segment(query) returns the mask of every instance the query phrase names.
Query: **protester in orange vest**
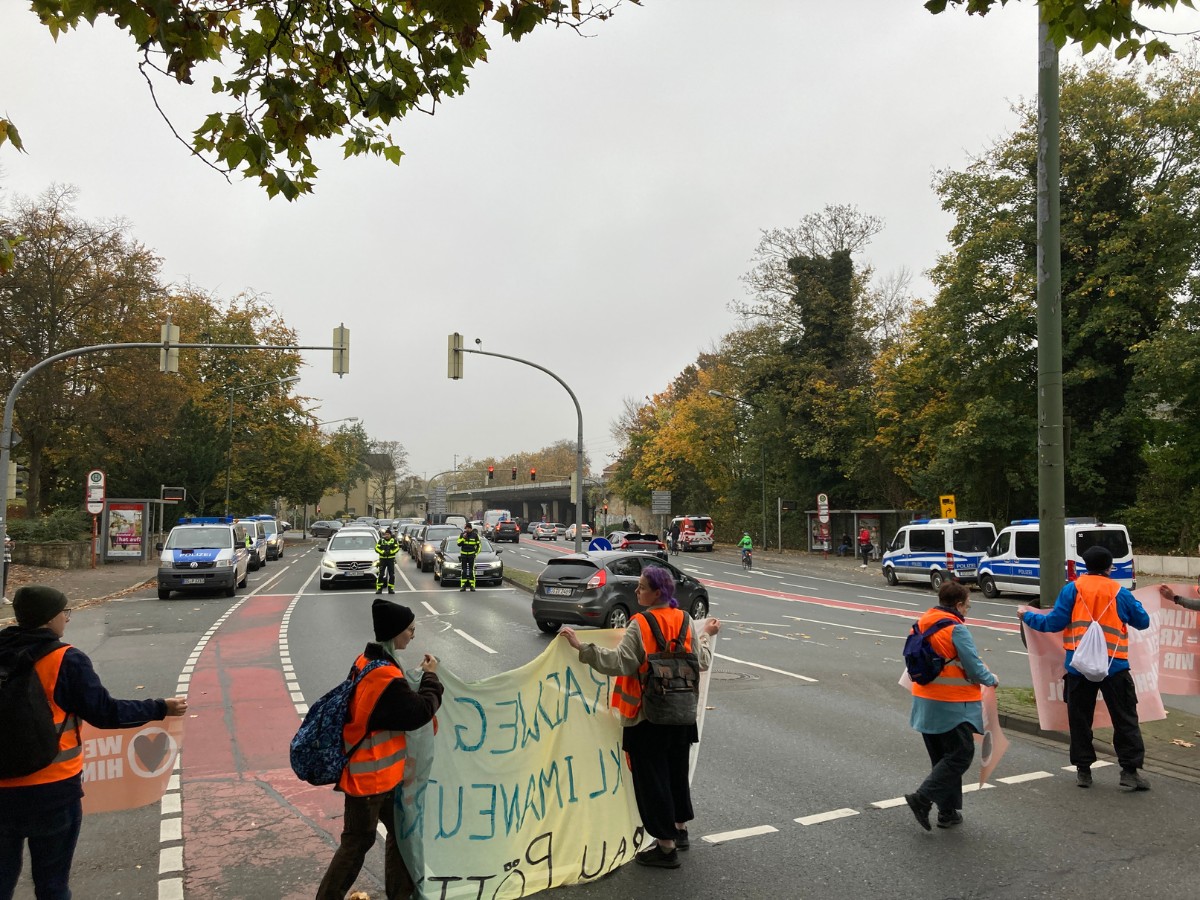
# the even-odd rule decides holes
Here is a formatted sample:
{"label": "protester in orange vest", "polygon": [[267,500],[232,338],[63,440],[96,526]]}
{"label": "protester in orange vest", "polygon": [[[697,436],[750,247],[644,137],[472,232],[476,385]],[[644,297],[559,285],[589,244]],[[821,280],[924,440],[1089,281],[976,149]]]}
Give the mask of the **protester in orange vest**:
{"label": "protester in orange vest", "polygon": [[336,789],[345,793],[343,828],[340,843],[318,889],[317,900],[343,900],[360,873],[365,857],[375,843],[377,826],[382,822],[385,828],[385,892],[387,900],[399,900],[410,897],[415,886],[396,845],[393,808],[395,788],[402,780],[406,757],[406,732],[428,724],[440,706],[443,687],[436,675],[438,660],[426,653],[421,664],[423,674],[417,692],[412,689],[400,666],[398,653],[409,645],[415,633],[415,616],[410,608],[376,597],[371,610],[376,643],[369,643],[353,664],[357,672],[375,659],[389,662],[368,672],[355,688],[343,734],[346,747],[354,747]]}
{"label": "protester in orange vest", "polygon": [[[665,567],[652,565],[644,568],[636,590],[637,601],[644,609],[631,619],[619,646],[611,649],[581,643],[572,627],[563,627],[559,633],[579,654],[579,659],[603,674],[618,675],[611,704],[623,715],[622,747],[627,755],[638,810],[646,831],[657,840],[655,845],[635,855],[636,862],[647,866],[676,868],[680,866],[677,850],[690,848],[686,823],[694,818],[688,778],[690,745],[699,741],[697,725],[667,725],[648,722],[641,711],[641,684],[648,667],[645,655],[659,651],[645,616],[654,615],[664,638],[671,642],[689,621],[674,596],[674,577]],[[719,632],[721,622],[709,617],[695,632],[689,627],[683,646],[691,651],[694,642],[699,645],[695,652],[702,671],[709,667],[712,655],[709,638]]]}
{"label": "protester in orange vest", "polygon": [[53,587],[32,584],[17,589],[12,604],[17,624],[0,631],[0,666],[11,671],[18,657],[28,657],[44,691],[58,735],[58,755],[47,765],[23,776],[0,778],[0,899],[11,900],[22,869],[23,844],[28,843],[33,883],[37,898],[70,898],[70,871],[82,821],[82,749],[79,730],[81,720],[100,728],[126,728],[186,713],[186,698],[119,700],[111,697],[100,681],[87,654],[61,641],[72,613],[65,595]]}
{"label": "protester in orange vest", "polygon": [[970,604],[968,588],[958,582],[946,582],[938,590],[938,605],[925,612],[916,626],[923,632],[942,619],[949,619],[953,624],[941,628],[929,638],[930,647],[946,662],[939,676],[926,685],[912,684],[911,727],[921,733],[931,762],[931,771],[916,792],[904,796],[922,829],[931,830],[929,815],[934,804],[938,807],[938,828],[949,828],[962,823],[962,777],[970,767],[974,754],[974,734],[983,732],[981,685],[998,686],[999,680],[979,658],[972,636],[964,623]]}
{"label": "protester in orange vest", "polygon": [[[1151,624],[1148,614],[1131,592],[1108,577],[1113,561],[1111,552],[1096,544],[1083,552],[1087,573],[1062,588],[1049,614],[1041,614],[1024,607],[1018,607],[1018,618],[1033,630],[1045,633],[1062,632],[1066,651],[1064,689],[1070,733],[1070,761],[1076,768],[1077,786],[1088,789],[1092,784],[1091,766],[1096,760],[1092,729],[1097,693],[1102,694],[1113,724],[1113,743],[1121,769],[1119,785],[1128,790],[1150,790],[1149,782],[1140,772],[1144,762],[1144,745],[1138,720],[1136,692],[1128,661],[1128,624],[1141,631]],[[1098,621],[1104,631],[1110,658],[1107,677],[1097,683],[1089,680],[1071,666],[1076,646],[1092,621]]]}

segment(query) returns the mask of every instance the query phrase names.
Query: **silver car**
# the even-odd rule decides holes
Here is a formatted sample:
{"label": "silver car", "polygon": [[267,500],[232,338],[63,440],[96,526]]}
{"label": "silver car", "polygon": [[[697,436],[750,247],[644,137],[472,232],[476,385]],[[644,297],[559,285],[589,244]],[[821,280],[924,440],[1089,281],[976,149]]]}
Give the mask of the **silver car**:
{"label": "silver car", "polygon": [[330,538],[321,560],[319,586],[321,590],[369,581],[371,587],[375,586],[377,574],[378,558],[375,547],[377,540],[367,529],[344,529]]}

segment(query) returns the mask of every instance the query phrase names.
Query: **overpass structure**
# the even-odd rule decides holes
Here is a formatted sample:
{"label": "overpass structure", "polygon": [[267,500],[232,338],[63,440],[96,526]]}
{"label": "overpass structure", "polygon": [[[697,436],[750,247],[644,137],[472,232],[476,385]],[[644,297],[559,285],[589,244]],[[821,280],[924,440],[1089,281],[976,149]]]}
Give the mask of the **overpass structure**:
{"label": "overpass structure", "polygon": [[[474,518],[487,509],[506,509],[523,521],[542,520],[570,525],[575,523],[575,505],[571,496],[571,483],[568,479],[492,485],[488,487],[455,485],[445,490],[445,512]],[[426,492],[416,492],[408,495],[400,505],[397,516],[424,516],[429,509],[430,501],[438,499],[437,491],[430,490],[427,497]],[[603,493],[604,482],[585,478],[583,505],[585,521],[591,522],[596,519],[596,511],[588,496],[588,488],[599,487]]]}

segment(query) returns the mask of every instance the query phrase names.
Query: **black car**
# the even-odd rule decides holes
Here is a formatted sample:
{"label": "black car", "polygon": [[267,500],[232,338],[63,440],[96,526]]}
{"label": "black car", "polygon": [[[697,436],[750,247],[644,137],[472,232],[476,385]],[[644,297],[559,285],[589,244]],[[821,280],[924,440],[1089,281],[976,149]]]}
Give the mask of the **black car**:
{"label": "black car", "polygon": [[533,616],[537,625],[544,633],[555,634],[563,624],[616,628],[626,627],[631,615],[640,610],[635,591],[644,567],[659,566],[670,571],[675,581],[675,595],[679,605],[695,619],[707,618],[709,606],[708,590],[695,579],[655,556],[646,553],[613,550],[564,555],[551,560],[539,576],[532,603]]}
{"label": "black car", "polygon": [[309,532],[313,538],[328,538],[341,529],[343,525],[340,521],[334,520],[329,521],[323,520],[318,520],[309,524]]}
{"label": "black car", "polygon": [[520,529],[517,522],[509,520],[499,522],[494,526],[492,540],[497,543],[502,542],[506,542],[519,543],[520,537]]}
{"label": "black car", "polygon": [[[440,585],[460,584],[461,573],[460,554],[456,537],[448,537],[442,541],[435,553],[433,565],[433,575]],[[492,584],[499,585],[503,583],[503,564],[498,557],[502,550],[493,547],[486,539],[481,539],[481,546],[475,562],[475,578],[478,585]]]}
{"label": "black car", "polygon": [[634,532],[616,532],[621,536],[616,540],[610,540],[614,550],[620,550],[637,551],[650,553],[665,561],[668,557],[666,545],[654,534]]}

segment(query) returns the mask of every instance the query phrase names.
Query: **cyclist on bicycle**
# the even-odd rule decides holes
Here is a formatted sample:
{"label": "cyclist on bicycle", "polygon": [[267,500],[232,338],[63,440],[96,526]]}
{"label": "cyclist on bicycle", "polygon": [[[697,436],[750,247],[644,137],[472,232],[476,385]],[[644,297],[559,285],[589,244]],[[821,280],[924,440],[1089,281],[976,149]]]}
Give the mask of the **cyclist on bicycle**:
{"label": "cyclist on bicycle", "polygon": [[743,559],[752,554],[752,540],[748,531],[744,533],[742,538],[738,545],[741,550],[741,554]]}
{"label": "cyclist on bicycle", "polygon": [[677,555],[678,553],[678,546],[680,534],[680,526],[678,522],[673,522],[668,534],[670,549],[671,553]]}

